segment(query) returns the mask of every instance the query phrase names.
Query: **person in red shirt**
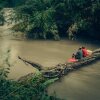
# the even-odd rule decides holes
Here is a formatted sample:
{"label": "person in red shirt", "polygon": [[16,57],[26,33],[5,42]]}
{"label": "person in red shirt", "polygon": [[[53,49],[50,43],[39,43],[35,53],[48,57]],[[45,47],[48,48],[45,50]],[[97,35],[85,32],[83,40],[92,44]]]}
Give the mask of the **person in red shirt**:
{"label": "person in red shirt", "polygon": [[88,52],[86,48],[84,47],[82,47],[82,49],[83,57],[87,57],[88,56]]}

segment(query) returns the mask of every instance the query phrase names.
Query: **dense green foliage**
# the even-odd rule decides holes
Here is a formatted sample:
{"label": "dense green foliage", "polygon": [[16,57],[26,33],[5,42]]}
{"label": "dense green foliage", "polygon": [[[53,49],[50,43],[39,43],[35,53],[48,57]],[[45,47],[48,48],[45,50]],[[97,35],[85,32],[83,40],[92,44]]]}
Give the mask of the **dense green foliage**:
{"label": "dense green foliage", "polygon": [[21,6],[17,8],[17,11],[21,11],[18,13],[18,17],[16,18],[21,19],[23,20],[15,26],[14,29],[16,30],[20,30],[26,32],[26,36],[29,38],[44,38],[42,39],[50,38],[59,39],[58,31],[57,26],[55,20],[55,10],[50,3],[50,1],[48,2],[40,0],[35,0],[31,1],[32,0],[28,1],[27,0],[26,4]]}
{"label": "dense green foliage", "polygon": [[[40,81],[40,77],[42,76],[37,75],[39,76],[35,76],[30,80],[28,80],[28,82],[24,84],[17,82],[18,81],[8,80],[6,79],[1,77],[3,75],[0,75],[0,96],[0,100],[60,100],[62,99],[57,99],[57,98],[52,96],[48,96],[46,89],[46,88],[48,84],[49,83],[44,81],[46,80],[44,80]],[[51,80],[52,83],[54,81],[52,80]],[[1,69],[0,72],[2,72]],[[49,82],[50,84],[50,80]]]}
{"label": "dense green foliage", "polygon": [[100,1],[98,0],[27,0],[25,3],[18,7],[17,8],[17,9],[18,19],[22,19],[22,21],[13,28],[16,30],[24,31],[25,32],[27,37],[32,38],[43,38],[45,39],[50,38],[59,39],[59,37],[63,37],[68,36],[71,38],[81,35],[86,36],[90,36],[98,38],[100,38],[99,32],[100,32],[100,11]]}
{"label": "dense green foliage", "polygon": [[15,17],[16,21],[20,21],[12,28],[15,30],[24,32],[27,38],[51,39],[52,38],[56,40],[60,38],[61,37],[65,37],[70,36],[68,37],[72,39],[75,37],[82,36],[86,37],[87,36],[100,39],[100,12],[100,0],[0,0],[1,4],[0,5],[8,7],[16,7],[16,12],[17,12]]}
{"label": "dense green foliage", "polygon": [[0,8],[9,7],[13,7],[18,6],[24,3],[26,0],[0,0]]}
{"label": "dense green foliage", "polygon": [[2,55],[3,59],[3,61],[0,60],[0,64],[2,62],[1,66],[0,67],[0,100],[62,100],[52,96],[49,96],[47,93],[46,89],[48,85],[52,83],[56,80],[58,79],[54,78],[56,79],[51,79],[51,80],[43,78],[41,74],[40,72],[39,74],[39,72],[34,75],[34,76],[32,75],[29,77],[20,78],[20,80],[19,81],[9,80],[7,79],[8,75],[11,65],[9,61],[10,54],[10,50],[8,50],[6,54],[5,52],[5,55]]}

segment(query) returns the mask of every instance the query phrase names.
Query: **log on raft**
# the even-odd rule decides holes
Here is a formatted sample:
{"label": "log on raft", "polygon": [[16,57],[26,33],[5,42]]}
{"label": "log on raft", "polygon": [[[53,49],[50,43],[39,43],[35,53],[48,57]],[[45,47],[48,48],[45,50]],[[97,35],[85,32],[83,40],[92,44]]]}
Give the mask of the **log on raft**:
{"label": "log on raft", "polygon": [[[94,50],[91,55],[91,56],[86,57],[76,62],[70,63],[66,63],[68,62],[61,64],[59,64],[53,67],[51,67],[47,69],[46,69],[41,65],[37,63],[24,59],[18,56],[19,59],[26,63],[31,65],[32,66],[36,68],[41,72],[43,77],[46,78],[58,78],[62,77],[62,76],[67,74],[72,71],[78,69],[83,66],[93,63],[95,61],[100,59],[100,48],[95,50]],[[32,73],[31,75],[33,75]]]}

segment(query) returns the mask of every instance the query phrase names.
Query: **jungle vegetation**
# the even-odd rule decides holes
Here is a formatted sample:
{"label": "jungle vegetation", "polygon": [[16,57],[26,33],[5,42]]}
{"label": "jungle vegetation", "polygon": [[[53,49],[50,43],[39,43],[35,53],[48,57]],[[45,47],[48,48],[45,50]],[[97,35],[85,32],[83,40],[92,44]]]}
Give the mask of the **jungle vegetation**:
{"label": "jungle vegetation", "polygon": [[0,5],[2,5],[5,7],[11,7],[15,8],[16,12],[15,20],[19,22],[12,28],[16,31],[20,31],[24,32],[26,37],[28,38],[39,39],[53,39],[57,40],[61,38],[68,37],[71,39],[73,39],[76,37],[82,36],[87,37],[87,36],[91,38],[100,39],[100,0],[0,0],[0,2],[2,1],[3,3],[0,3]]}
{"label": "jungle vegetation", "polygon": [[10,68],[13,67],[13,63],[12,65],[9,59],[10,59],[10,50],[8,50],[1,55],[0,56],[0,100],[63,100],[58,98],[57,99],[55,92],[53,96],[49,96],[47,92],[47,89],[48,85],[49,85],[58,79],[54,78],[56,79],[53,79],[43,78],[41,74],[42,73],[40,73],[36,71],[36,74],[32,75],[31,76],[27,78],[28,77],[21,78],[18,80],[14,80],[8,79],[8,75],[10,71]]}
{"label": "jungle vegetation", "polygon": [[25,31],[27,37],[30,38],[41,38],[45,39],[52,38],[56,40],[62,37],[67,37],[68,35],[71,39],[80,35],[84,36],[84,37],[88,36],[94,38],[92,37],[100,38],[99,32],[100,32],[100,11],[100,1],[98,0],[58,0],[27,0],[25,3],[20,6],[18,6],[16,10],[19,18],[17,19],[22,19],[22,22],[21,22],[16,25],[15,26],[15,30]]}

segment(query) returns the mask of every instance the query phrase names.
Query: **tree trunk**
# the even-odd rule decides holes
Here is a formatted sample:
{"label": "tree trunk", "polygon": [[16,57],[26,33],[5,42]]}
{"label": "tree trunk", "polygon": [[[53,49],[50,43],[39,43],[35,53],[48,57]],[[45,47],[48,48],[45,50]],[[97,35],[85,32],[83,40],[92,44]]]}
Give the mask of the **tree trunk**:
{"label": "tree trunk", "polygon": [[63,64],[59,64],[53,67],[51,67],[47,69],[43,69],[43,66],[37,63],[30,61],[27,60],[20,57],[18,57],[18,58],[26,63],[27,63],[36,68],[41,72],[43,77],[46,78],[57,78],[58,76],[58,78],[62,77],[62,76],[67,74],[72,71],[77,69],[88,64],[90,64],[94,62],[95,61],[100,59],[100,49],[97,49],[93,51],[92,55],[84,58],[76,62],[72,63],[67,63],[67,62]]}

